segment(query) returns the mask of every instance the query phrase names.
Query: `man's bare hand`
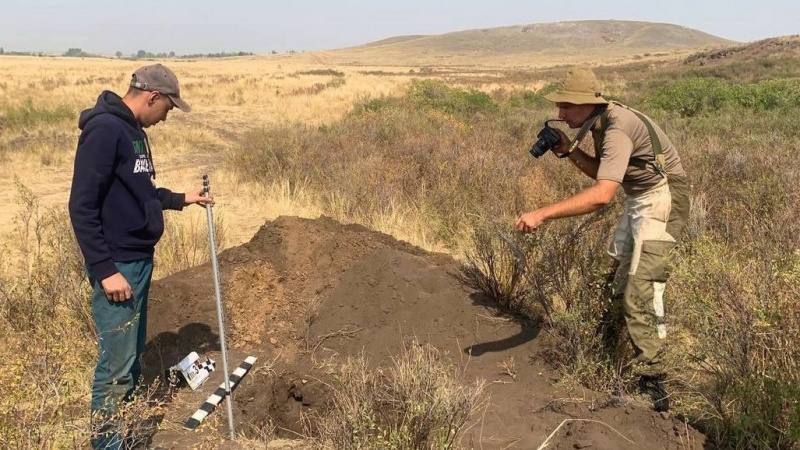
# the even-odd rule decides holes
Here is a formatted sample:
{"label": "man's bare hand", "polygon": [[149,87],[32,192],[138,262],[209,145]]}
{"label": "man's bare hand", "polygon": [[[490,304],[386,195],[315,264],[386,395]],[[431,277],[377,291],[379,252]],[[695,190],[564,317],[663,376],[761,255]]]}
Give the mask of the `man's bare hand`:
{"label": "man's bare hand", "polygon": [[547,220],[541,210],[535,210],[530,212],[523,214],[517,218],[514,224],[516,230],[526,233],[533,232]]}
{"label": "man's bare hand", "polygon": [[105,294],[108,299],[115,302],[122,302],[128,300],[132,297],[132,289],[128,282],[122,274],[118,272],[102,280],[101,283]]}
{"label": "man's bare hand", "polygon": [[204,207],[208,205],[214,206],[214,200],[213,195],[208,197],[204,196],[204,192],[202,188],[197,188],[185,192],[185,205],[197,204]]}
{"label": "man's bare hand", "polygon": [[564,153],[569,149],[572,144],[572,142],[569,138],[564,131],[556,128],[555,131],[559,134],[560,138],[557,144],[553,147],[552,151],[557,155],[560,155]]}

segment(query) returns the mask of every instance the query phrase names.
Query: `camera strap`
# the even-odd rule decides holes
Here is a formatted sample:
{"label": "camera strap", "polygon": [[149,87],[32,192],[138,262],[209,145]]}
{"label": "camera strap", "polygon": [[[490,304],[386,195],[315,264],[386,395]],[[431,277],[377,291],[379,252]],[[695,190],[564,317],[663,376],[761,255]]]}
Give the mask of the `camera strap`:
{"label": "camera strap", "polygon": [[576,149],[587,133],[600,117],[607,109],[607,104],[602,104],[596,106],[591,114],[584,123],[578,132],[567,151],[557,156],[559,158],[567,158]]}
{"label": "camera strap", "polygon": [[644,159],[631,157],[628,164],[643,170],[650,170],[666,178],[666,158],[662,151],[661,143],[657,133],[650,119],[642,113],[626,105],[616,102],[612,102],[616,105],[624,108],[632,112],[644,123],[649,135],[654,156],[654,160],[651,162]]}

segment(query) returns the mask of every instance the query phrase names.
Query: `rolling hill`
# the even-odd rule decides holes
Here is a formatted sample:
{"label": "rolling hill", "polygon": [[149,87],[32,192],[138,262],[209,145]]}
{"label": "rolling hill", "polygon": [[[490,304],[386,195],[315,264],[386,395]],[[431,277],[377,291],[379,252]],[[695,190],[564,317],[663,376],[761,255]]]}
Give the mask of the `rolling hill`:
{"label": "rolling hill", "polygon": [[324,63],[369,66],[494,66],[539,67],[580,62],[612,63],[652,57],[684,56],[702,49],[724,48],[738,43],[693,29],[671,24],[631,21],[607,20],[567,21],[459,31],[438,35],[396,36],[354,47],[313,53],[313,57]]}

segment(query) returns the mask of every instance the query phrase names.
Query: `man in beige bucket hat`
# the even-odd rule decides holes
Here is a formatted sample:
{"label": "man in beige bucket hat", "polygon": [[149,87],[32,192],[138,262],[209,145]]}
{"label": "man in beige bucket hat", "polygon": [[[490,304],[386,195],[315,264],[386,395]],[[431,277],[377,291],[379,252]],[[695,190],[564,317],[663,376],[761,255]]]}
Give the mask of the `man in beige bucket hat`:
{"label": "man in beige bucket hat", "polygon": [[[612,284],[612,306],[610,311],[622,311],[635,355],[631,365],[639,376],[639,390],[653,399],[655,410],[664,411],[670,406],[663,382],[666,375],[662,358],[666,329],[664,317],[664,290],[668,275],[668,257],[687,222],[689,213],[689,188],[677,150],[663,131],[649,117],[629,107],[604,99],[598,80],[590,68],[579,66],[572,68],[559,84],[556,91],[544,96],[558,108],[559,116],[570,128],[588,130],[592,132],[594,155],[584,152],[560,130],[556,130],[561,140],[551,149],[557,156],[568,159],[582,172],[596,181],[594,185],[566,199],[520,215],[515,222],[515,229],[524,232],[532,232],[549,220],[591,213],[613,202],[620,185],[627,196],[623,214],[607,253],[617,262]],[[601,329],[606,340],[613,327],[613,314],[608,314]]]}
{"label": "man in beige bucket hat", "polygon": [[91,407],[91,444],[93,449],[114,450],[134,448],[138,436],[128,436],[119,415],[123,403],[131,399],[140,380],[141,371],[140,356],[145,346],[148,293],[152,277],[154,248],[164,232],[163,209],[181,210],[191,204],[207,205],[214,199],[202,195],[202,187],[180,193],[156,187],[156,173],[145,129],[165,120],[174,106],[188,112],[190,106],[181,98],[178,79],[171,70],[159,63],[140,68],[133,73],[126,94],[122,97],[111,91],[102,91],[94,107],[81,112],[78,124],[81,131],[76,152],[69,202],[69,213],[74,232],[82,253],[93,292],[91,301],[93,321],[97,332],[99,352],[93,380]]}

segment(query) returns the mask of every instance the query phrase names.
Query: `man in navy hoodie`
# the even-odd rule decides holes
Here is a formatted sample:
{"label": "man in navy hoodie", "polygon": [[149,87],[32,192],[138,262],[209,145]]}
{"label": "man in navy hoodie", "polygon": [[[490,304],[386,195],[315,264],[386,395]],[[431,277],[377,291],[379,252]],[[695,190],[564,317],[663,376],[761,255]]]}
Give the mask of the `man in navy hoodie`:
{"label": "man in navy hoodie", "polygon": [[122,402],[129,400],[139,380],[141,369],[139,357],[145,346],[148,291],[152,277],[154,248],[164,230],[163,209],[181,210],[189,204],[207,205],[213,203],[211,198],[203,196],[200,188],[181,194],[155,186],[155,171],[145,128],[165,120],[174,106],[188,113],[191,107],[181,98],[177,76],[161,63],[136,69],[124,98],[110,91],[102,92],[93,108],[83,111],[79,120],[80,135],[76,154],[69,206],[71,222],[83,255],[93,289],[92,313],[98,336],[99,352],[92,388],[92,445],[94,449],[121,449],[129,447],[116,415]]}

